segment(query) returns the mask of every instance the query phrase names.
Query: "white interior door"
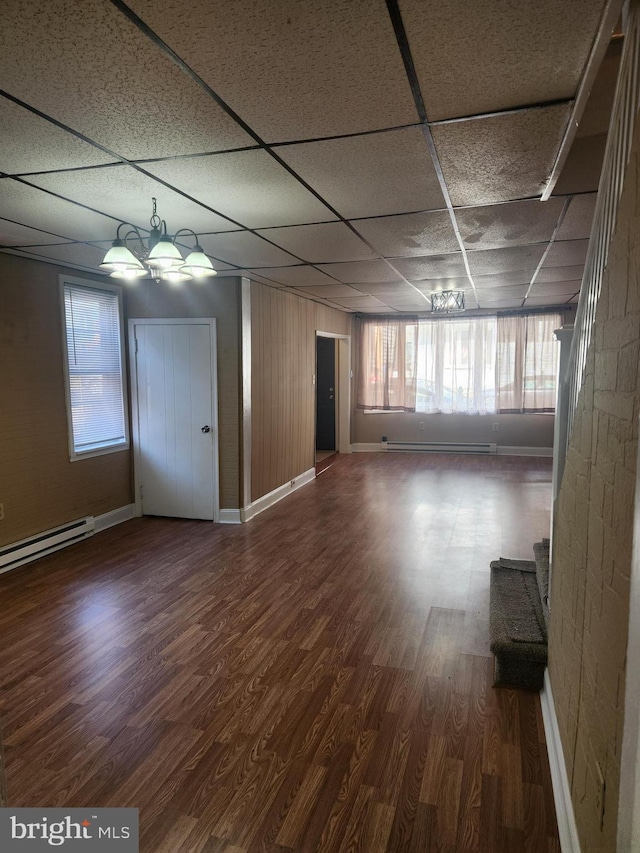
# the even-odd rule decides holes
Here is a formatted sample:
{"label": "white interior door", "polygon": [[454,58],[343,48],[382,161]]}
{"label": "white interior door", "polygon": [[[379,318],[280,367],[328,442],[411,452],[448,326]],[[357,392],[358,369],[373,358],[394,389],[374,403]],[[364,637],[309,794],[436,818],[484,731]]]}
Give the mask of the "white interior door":
{"label": "white interior door", "polygon": [[167,321],[132,321],[135,353],[134,377],[137,444],[136,453],[137,481],[142,514],[214,520],[217,508],[217,451],[215,391],[215,336],[212,322]]}

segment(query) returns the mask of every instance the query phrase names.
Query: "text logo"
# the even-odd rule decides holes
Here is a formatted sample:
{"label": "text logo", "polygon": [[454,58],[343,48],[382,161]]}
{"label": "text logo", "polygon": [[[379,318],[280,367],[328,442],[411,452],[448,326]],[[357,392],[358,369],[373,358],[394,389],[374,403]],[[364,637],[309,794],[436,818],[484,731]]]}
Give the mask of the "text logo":
{"label": "text logo", "polygon": [[28,808],[19,809],[1,808],[0,813],[0,850],[7,853],[40,853],[54,849],[79,853],[107,852],[116,853],[138,853],[138,810],[129,808],[77,809],[46,808],[42,809]]}

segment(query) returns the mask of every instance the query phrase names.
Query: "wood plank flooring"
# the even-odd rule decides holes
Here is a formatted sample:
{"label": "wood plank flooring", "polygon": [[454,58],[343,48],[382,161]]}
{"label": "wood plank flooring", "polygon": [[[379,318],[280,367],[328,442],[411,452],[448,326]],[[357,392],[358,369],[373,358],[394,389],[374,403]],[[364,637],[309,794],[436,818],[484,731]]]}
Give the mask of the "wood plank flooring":
{"label": "wood plank flooring", "polygon": [[387,453],[343,456],[315,481],[242,527],[152,517],[133,520],[0,578],[0,707],[7,763],[10,806],[139,806],[142,852],[235,853],[286,851],[560,853],[538,694],[493,688],[488,642],[489,561],[501,555],[531,558],[531,544],[549,532],[551,460],[508,457],[469,457]]}

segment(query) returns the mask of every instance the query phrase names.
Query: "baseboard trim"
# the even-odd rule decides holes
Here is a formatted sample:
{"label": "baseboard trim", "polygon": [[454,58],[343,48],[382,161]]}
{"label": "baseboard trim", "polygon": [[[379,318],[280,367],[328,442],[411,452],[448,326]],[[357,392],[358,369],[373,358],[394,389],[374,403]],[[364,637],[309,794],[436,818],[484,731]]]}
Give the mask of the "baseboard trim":
{"label": "baseboard trim", "polygon": [[97,533],[124,522],[130,520],[136,516],[136,509],[135,504],[129,504],[111,511],[95,517],[95,532]]}
{"label": "baseboard trim", "polygon": [[[535,447],[515,446],[497,445],[497,455],[531,456],[544,457],[553,457],[553,447]],[[384,450],[382,443],[355,443],[351,445],[351,452],[380,452]]]}
{"label": "baseboard trim", "polygon": [[534,447],[508,446],[498,445],[497,450],[498,455],[528,456],[545,457],[553,457],[553,447]]}
{"label": "baseboard trim", "polygon": [[219,523],[224,524],[238,524],[242,523],[241,510],[237,508],[233,509],[227,509],[220,509],[219,514]]}
{"label": "baseboard trim", "polygon": [[290,481],[258,499],[240,510],[241,521],[246,522],[305,485],[315,479],[315,467],[301,474]]}
{"label": "baseboard trim", "polygon": [[544,676],[544,687],[540,694],[541,705],[550,769],[559,832],[560,846],[562,853],[581,853],[579,840],[572,803],[569,783],[564,758],[548,669]]}

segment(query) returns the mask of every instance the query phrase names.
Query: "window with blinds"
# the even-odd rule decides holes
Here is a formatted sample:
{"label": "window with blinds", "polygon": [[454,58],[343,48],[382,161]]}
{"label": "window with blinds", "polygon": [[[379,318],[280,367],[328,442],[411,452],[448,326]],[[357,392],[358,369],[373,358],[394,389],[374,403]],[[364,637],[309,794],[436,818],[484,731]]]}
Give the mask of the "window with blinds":
{"label": "window with blinds", "polygon": [[62,282],[65,326],[67,397],[68,402],[71,458],[73,459],[121,450],[129,447],[123,359],[120,292],[116,289],[86,285],[66,279]]}

